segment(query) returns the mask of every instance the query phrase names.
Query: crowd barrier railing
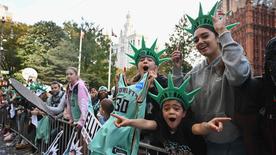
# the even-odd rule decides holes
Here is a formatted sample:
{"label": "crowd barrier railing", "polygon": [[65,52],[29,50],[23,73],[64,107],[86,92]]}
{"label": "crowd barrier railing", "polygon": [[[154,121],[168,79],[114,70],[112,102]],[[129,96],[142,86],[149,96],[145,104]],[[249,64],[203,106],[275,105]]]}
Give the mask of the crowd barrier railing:
{"label": "crowd barrier railing", "polygon": [[[21,124],[16,123],[16,119],[18,119],[19,118],[11,119],[8,116],[8,112],[6,108],[1,108],[0,111],[0,125],[2,128],[7,126],[8,125],[13,132],[14,132],[25,140],[35,148],[38,152],[42,154],[46,152],[55,139],[57,135],[60,131],[63,131],[63,133],[59,140],[58,139],[57,148],[58,150],[57,155],[62,155],[65,150],[70,139],[71,134],[73,130],[73,126],[69,125],[67,121],[62,119],[50,119],[50,132],[51,130],[49,142],[47,144],[43,141],[39,141],[36,145],[35,142],[35,130],[34,132],[30,132],[28,128],[29,122],[27,121],[23,122],[23,124],[19,125]],[[151,145],[143,142],[140,142],[139,151],[139,155],[147,155],[151,154],[148,152],[154,152],[154,154],[158,155],[161,153],[166,154],[166,152],[164,149],[157,147]],[[85,155],[86,155],[90,154],[88,152],[87,145],[81,136],[80,131],[78,135],[77,133],[77,138],[81,140],[80,141],[79,145],[82,146],[81,152]],[[17,126],[20,125],[20,127]]]}

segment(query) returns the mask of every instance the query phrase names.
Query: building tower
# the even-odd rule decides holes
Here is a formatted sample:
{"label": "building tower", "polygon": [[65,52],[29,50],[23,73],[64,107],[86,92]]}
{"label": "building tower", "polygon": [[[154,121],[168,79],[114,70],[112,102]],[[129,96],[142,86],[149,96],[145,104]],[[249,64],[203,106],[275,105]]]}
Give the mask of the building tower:
{"label": "building tower", "polygon": [[[113,51],[116,52],[117,56],[116,64],[115,64],[118,69],[122,69],[131,67],[132,66],[129,62],[133,61],[125,54],[133,54],[133,52],[129,43],[133,44],[135,47],[140,48],[141,46],[142,35],[138,34],[134,31],[133,26],[131,19],[130,13],[129,12],[126,16],[126,22],[124,25],[123,30],[121,30],[118,40],[118,43],[114,45],[113,46]],[[147,37],[145,37],[145,40],[147,40]]]}
{"label": "building tower", "polygon": [[264,60],[264,49],[267,43],[272,37],[276,36],[276,0],[223,0],[222,7],[225,13],[226,12],[232,9],[233,13],[228,19],[228,22],[231,23],[239,21],[241,23],[231,31],[234,39],[242,45],[245,51],[245,53],[249,60],[252,67],[254,77],[255,76],[261,76],[264,72],[264,68],[263,64]]}

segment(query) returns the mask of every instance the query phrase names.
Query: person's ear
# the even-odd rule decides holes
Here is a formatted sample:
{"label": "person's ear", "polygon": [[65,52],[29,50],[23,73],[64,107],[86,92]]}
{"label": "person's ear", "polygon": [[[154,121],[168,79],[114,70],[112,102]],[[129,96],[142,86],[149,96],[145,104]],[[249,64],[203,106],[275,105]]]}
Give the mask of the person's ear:
{"label": "person's ear", "polygon": [[186,115],[186,111],[184,109],[183,111],[182,117],[183,119]]}

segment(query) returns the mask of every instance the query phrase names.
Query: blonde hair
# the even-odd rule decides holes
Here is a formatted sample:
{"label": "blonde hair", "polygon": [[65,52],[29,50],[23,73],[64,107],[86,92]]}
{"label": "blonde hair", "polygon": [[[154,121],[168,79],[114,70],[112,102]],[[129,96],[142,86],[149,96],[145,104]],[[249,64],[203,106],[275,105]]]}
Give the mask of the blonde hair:
{"label": "blonde hair", "polygon": [[66,71],[71,70],[77,75],[78,73],[78,71],[76,67],[68,67],[66,70]]}

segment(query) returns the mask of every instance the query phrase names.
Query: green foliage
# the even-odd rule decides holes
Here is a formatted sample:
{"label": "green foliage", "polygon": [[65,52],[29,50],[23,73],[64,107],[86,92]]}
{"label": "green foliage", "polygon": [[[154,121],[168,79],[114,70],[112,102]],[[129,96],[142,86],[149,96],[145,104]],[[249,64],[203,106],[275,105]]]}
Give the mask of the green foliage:
{"label": "green foliage", "polygon": [[19,23],[13,23],[9,21],[8,21],[4,24],[1,23],[1,30],[3,27],[3,40],[2,42],[3,46],[3,50],[1,53],[2,55],[0,63],[0,68],[4,69],[2,70],[7,70],[12,74],[19,71],[21,69],[20,66],[20,65],[22,62],[19,56],[18,57],[18,52],[17,47],[19,46],[19,42],[18,44],[17,39],[21,37],[22,35],[26,34],[29,27],[25,24]]}
{"label": "green foliage", "polygon": [[43,83],[44,82],[49,83],[48,79],[47,79],[52,71],[50,67],[49,66],[49,50],[50,50],[58,46],[60,41],[65,37],[65,34],[61,27],[56,25],[54,22],[48,21],[40,21],[29,28],[27,33],[19,38],[18,41],[19,44],[18,53],[20,57],[23,62],[22,64],[22,68],[29,67],[36,69],[38,71],[39,77]]}
{"label": "green foliage", "polygon": [[[101,28],[93,23],[85,21],[80,25],[72,21],[63,23],[63,28],[50,21],[41,21],[33,25],[28,25],[20,23],[5,23],[3,30],[3,36],[7,41],[3,43],[5,59],[0,61],[1,68],[10,71],[15,78],[22,79],[20,76],[22,68],[30,67],[38,70],[39,80],[48,85],[52,80],[57,80],[64,84],[65,82],[66,84],[65,73],[66,68],[70,66],[77,67],[78,63],[80,36],[81,29],[84,33],[84,37],[82,39],[81,74],[81,78],[88,82],[90,86],[98,88],[99,86],[103,85],[107,86],[108,81],[109,51],[112,42],[108,36],[104,35]],[[183,16],[175,27],[175,32],[170,37],[169,42],[165,45],[168,50],[162,57],[170,57],[173,50],[175,50],[177,45],[179,45],[179,50],[183,51],[184,59],[192,49],[192,42],[191,37],[183,30],[186,26],[186,18]],[[111,86],[113,86],[115,82],[115,72],[116,74],[115,61],[116,55],[112,53],[112,67]],[[171,68],[167,66],[171,66],[168,61],[160,66],[159,70],[161,74],[167,74]],[[127,70],[127,73],[129,80],[134,77],[137,71],[135,66]],[[183,65],[184,72],[190,70],[191,66],[185,61]]]}
{"label": "green foliage", "polygon": [[[4,28],[4,37],[8,41],[3,43],[5,56],[5,60],[0,63],[1,67],[9,71],[19,79],[21,74],[21,69],[28,67],[32,67],[38,71],[40,81],[48,85],[52,80],[57,80],[63,83],[66,83],[65,71],[68,66],[78,67],[78,60],[80,40],[80,32],[83,31],[85,35],[82,39],[81,78],[88,82],[90,86],[98,88],[99,86],[103,85],[107,86],[108,81],[108,64],[111,41],[109,37],[103,34],[103,29],[93,23],[85,21],[80,25],[72,21],[66,22],[61,27],[50,21],[41,21],[33,25],[28,25],[20,23],[15,23],[12,25],[7,23]],[[186,58],[189,53],[193,50],[193,44],[191,36],[183,29],[187,27],[187,21],[184,15],[175,27],[175,32],[170,37],[169,42],[165,44],[165,45],[168,50],[161,57],[170,57],[172,52],[179,46],[179,50],[183,52],[183,57]],[[170,61],[160,65],[159,72],[166,75],[170,70]],[[116,55],[112,54],[112,74],[111,78],[112,80],[111,86],[113,86],[115,82],[115,72],[116,74],[115,61]],[[129,80],[136,75],[137,71],[135,66],[127,70],[127,76]],[[184,61],[183,66],[183,72],[187,72],[191,69],[191,65]],[[13,31],[13,35],[11,36],[11,28]]]}
{"label": "green foliage", "polygon": [[[182,52],[183,60],[183,66],[182,64],[183,72],[185,73],[189,71],[192,67],[189,63],[184,60],[184,59],[188,57],[189,53],[194,49],[193,46],[192,36],[186,31],[185,32],[185,28],[188,28],[187,21],[187,20],[184,14],[179,21],[180,22],[176,25],[175,26],[175,30],[173,34],[171,34],[169,39],[169,43],[165,43],[165,45],[167,49],[166,53],[170,56],[175,49],[176,51],[177,47]],[[164,67],[159,70],[162,70],[163,72],[167,72],[171,69],[165,66],[171,66],[169,65],[164,65]]]}
{"label": "green foliage", "polygon": [[[18,34],[11,42],[15,42],[14,47],[11,45],[6,45],[10,48],[14,49],[15,54],[18,59],[16,63],[16,72],[15,76],[20,79],[20,70],[27,67],[35,68],[38,72],[38,77],[41,82],[48,84],[54,80],[60,81],[62,83],[66,83],[65,71],[68,66],[78,67],[78,62],[80,39],[80,32],[83,31],[85,35],[82,39],[81,78],[88,82],[91,85],[97,87],[101,85],[107,85],[108,73],[108,64],[109,52],[111,41],[107,36],[102,34],[102,29],[97,26],[93,23],[85,22],[81,25],[73,22],[65,22],[62,27],[61,27],[50,21],[42,21],[30,26],[22,25],[18,28]],[[115,59],[113,54],[112,59],[112,79],[115,79]],[[9,64],[6,66],[13,66]]]}
{"label": "green foliage", "polygon": [[[83,22],[85,23],[81,26],[84,33],[83,44],[82,43],[81,74],[81,78],[88,82],[90,86],[97,88],[102,85],[103,85],[107,86],[108,82],[109,57],[111,42],[110,38],[102,33],[103,30],[98,26],[97,26],[93,23]],[[115,78],[115,59],[113,54],[112,59],[113,57],[111,65],[112,69],[111,72],[112,74],[111,79],[116,79]],[[114,85],[114,80],[113,80],[111,85]]]}
{"label": "green foliage", "polygon": [[48,74],[47,81],[58,81],[62,83],[66,83],[66,79],[65,74],[66,68],[70,66],[77,67],[78,59],[78,54],[76,45],[72,44],[69,40],[62,40],[57,47],[54,48],[49,50],[48,55],[49,60],[47,70],[48,70]]}
{"label": "green foliage", "polygon": [[21,53],[24,57],[27,64],[29,61],[28,57],[30,54],[34,54],[39,55],[43,57],[48,51],[49,49],[54,48],[56,47],[61,39],[65,37],[65,35],[61,27],[58,26],[54,23],[50,21],[49,22],[43,21],[37,23],[30,27],[27,33],[20,38],[19,37],[19,42],[22,49]]}

